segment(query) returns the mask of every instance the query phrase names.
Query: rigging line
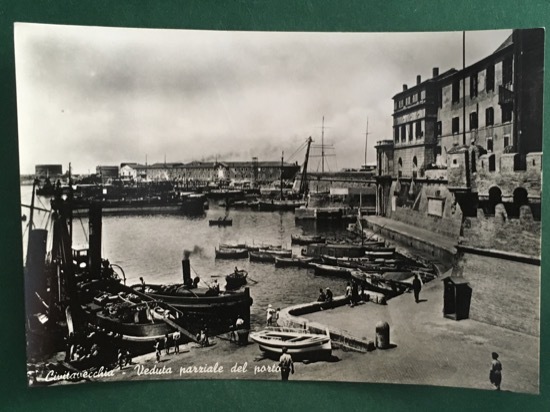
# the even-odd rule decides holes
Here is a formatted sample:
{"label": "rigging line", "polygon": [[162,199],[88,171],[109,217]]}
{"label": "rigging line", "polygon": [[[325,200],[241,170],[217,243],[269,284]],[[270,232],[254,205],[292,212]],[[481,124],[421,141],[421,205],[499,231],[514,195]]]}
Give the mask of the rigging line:
{"label": "rigging line", "polygon": [[288,161],[292,160],[293,157],[307,145],[307,139],[306,142],[302,143],[298,148],[288,159]]}
{"label": "rigging line", "polygon": [[81,224],[85,238],[87,243],[89,243],[89,240],[88,235],[85,229],[81,216],[79,216],[79,220]]}

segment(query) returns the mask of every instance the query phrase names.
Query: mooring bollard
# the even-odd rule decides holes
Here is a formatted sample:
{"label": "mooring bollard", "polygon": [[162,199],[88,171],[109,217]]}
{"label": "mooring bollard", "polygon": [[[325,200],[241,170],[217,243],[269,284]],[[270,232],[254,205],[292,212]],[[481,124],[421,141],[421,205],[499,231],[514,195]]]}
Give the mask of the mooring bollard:
{"label": "mooring bollard", "polygon": [[388,349],[390,346],[390,325],[386,322],[381,321],[376,324],[376,347],[379,349]]}

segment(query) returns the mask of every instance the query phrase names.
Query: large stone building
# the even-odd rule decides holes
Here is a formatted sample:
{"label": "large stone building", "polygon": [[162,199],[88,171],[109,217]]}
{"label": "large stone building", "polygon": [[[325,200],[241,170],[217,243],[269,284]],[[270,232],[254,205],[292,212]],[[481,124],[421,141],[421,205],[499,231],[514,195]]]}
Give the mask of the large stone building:
{"label": "large stone building", "polygon": [[377,142],[378,190],[377,213],[456,238],[470,234],[473,227],[482,227],[475,220],[495,217],[503,221],[522,217],[530,221],[540,221],[540,205],[542,162],[543,30],[517,30],[492,54],[461,70],[451,69],[440,75],[438,69],[433,69],[433,78],[423,81],[417,76],[417,84],[409,89],[405,84],[402,91],[394,96],[394,123],[392,139]]}
{"label": "large stone building", "polygon": [[301,168],[297,163],[283,163],[275,161],[258,161],[255,157],[252,161],[230,162],[204,162],[196,161],[184,164],[180,162],[170,163],[157,163],[150,165],[144,165],[133,163],[121,164],[120,176],[123,180],[172,181],[196,185],[202,185],[211,183],[248,182],[252,184],[268,184],[280,179],[282,170],[282,177],[286,180],[292,180]]}

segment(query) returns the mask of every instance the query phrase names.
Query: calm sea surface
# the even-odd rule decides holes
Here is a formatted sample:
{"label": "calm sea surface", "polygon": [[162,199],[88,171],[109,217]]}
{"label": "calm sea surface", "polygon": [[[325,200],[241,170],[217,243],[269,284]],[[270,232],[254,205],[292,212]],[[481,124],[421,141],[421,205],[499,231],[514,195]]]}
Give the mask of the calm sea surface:
{"label": "calm sea surface", "polygon": [[[215,260],[215,248],[221,243],[264,243],[281,245],[291,248],[290,237],[292,233],[324,233],[337,234],[346,231],[341,228],[319,229],[296,226],[293,212],[255,212],[247,210],[230,210],[230,216],[233,220],[233,227],[209,227],[208,218],[216,218],[225,214],[225,210],[217,207],[212,203],[204,218],[191,218],[175,215],[103,216],[103,257],[123,268],[129,285],[139,282],[139,277],[143,277],[147,283],[182,283],[181,261],[184,249],[192,251],[190,258],[192,270],[207,284],[217,278],[222,288],[225,284],[224,276],[233,271],[235,266],[248,271],[250,280],[248,284],[254,301],[251,311],[252,326],[262,326],[265,322],[265,313],[268,303],[276,308],[316,300],[320,288],[330,287],[336,295],[344,293],[345,280],[314,276],[313,271],[299,268],[277,268],[272,264],[250,262],[246,259],[234,260]],[[87,245],[88,218],[75,218],[73,222],[73,245]],[[35,226],[41,228],[48,228],[48,214],[35,211]],[[30,204],[32,187],[22,186],[22,204]],[[49,208],[49,199],[36,197],[36,206]],[[300,247],[293,246],[294,254],[300,254]],[[26,235],[27,222],[22,223],[22,229]],[[29,209],[22,209],[22,213],[29,215]],[[47,243],[51,245],[51,231]]]}

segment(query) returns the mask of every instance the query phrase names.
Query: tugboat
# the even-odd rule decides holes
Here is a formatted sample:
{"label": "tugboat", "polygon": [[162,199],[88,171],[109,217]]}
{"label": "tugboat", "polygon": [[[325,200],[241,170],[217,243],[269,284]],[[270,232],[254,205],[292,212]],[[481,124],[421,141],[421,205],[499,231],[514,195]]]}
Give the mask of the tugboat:
{"label": "tugboat", "polygon": [[[85,341],[90,333],[97,333],[109,339],[107,351],[125,348],[135,353],[152,351],[156,341],[177,331],[185,341],[196,341],[195,334],[188,331],[182,312],[172,306],[154,299],[125,285],[124,271],[117,265],[112,264],[101,256],[102,213],[100,204],[91,204],[89,210],[89,247],[77,249],[72,247],[72,199],[71,192],[66,198],[58,190],[51,202],[52,210],[53,239],[51,251],[46,255],[47,229],[30,229],[25,272],[26,298],[29,340],[33,346],[28,353],[39,352],[40,340],[36,338],[38,332],[49,338],[73,336]],[[33,197],[30,222],[32,226]],[[34,319],[39,319],[39,327]],[[115,268],[121,272],[120,277]]]}
{"label": "tugboat", "polygon": [[253,301],[248,288],[237,292],[229,291],[229,289],[237,289],[243,285],[241,284],[234,288],[226,287],[227,291],[220,291],[217,281],[207,287],[199,287],[200,280],[192,281],[191,276],[191,268],[189,258],[190,252],[185,250],[182,262],[183,276],[183,283],[163,285],[145,283],[132,285],[133,290],[144,293],[152,298],[166,303],[182,311],[188,323],[200,329],[205,322],[211,331],[218,333],[227,332],[239,315],[245,322],[245,327],[249,329],[250,313],[250,307]]}

